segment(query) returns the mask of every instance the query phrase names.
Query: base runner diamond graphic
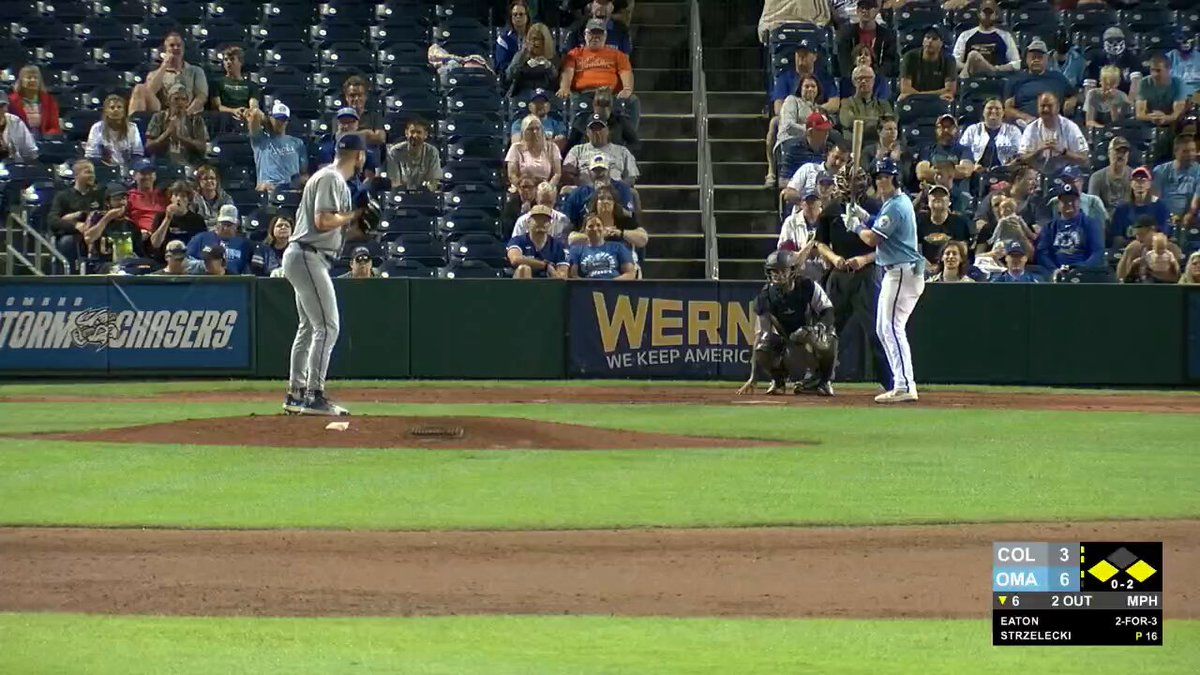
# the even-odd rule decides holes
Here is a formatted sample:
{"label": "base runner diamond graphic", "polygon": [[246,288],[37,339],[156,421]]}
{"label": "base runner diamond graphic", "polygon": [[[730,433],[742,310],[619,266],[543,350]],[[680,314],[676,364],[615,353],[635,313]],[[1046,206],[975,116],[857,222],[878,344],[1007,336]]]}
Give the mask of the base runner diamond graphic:
{"label": "base runner diamond graphic", "polygon": [[1087,571],[1102,582],[1106,582],[1120,571],[1107,561],[1102,560]]}
{"label": "base runner diamond graphic", "polygon": [[1124,571],[1139,582],[1144,582],[1158,571],[1143,560],[1140,560]]}

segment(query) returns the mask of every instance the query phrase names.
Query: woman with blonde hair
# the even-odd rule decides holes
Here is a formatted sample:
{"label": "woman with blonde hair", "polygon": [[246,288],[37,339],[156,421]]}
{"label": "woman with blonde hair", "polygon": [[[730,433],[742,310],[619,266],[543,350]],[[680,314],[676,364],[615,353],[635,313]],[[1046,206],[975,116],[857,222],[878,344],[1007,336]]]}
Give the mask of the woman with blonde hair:
{"label": "woman with blonde hair", "polygon": [[1187,285],[1200,285],[1200,251],[1195,251],[1188,256],[1186,264],[1177,283]]}
{"label": "woman with blonde hair", "polygon": [[968,264],[968,250],[965,242],[954,240],[944,243],[939,257],[941,264],[941,271],[931,277],[928,281],[949,283],[960,282],[971,282],[975,281],[966,275]]}
{"label": "woman with blonde hair", "polygon": [[113,94],[104,99],[102,118],[91,127],[85,147],[85,157],[111,166],[115,166],[124,172],[129,170],[135,160],[144,156],[144,150],[138,129],[129,119],[126,99],[119,95]]}
{"label": "woman with blonde hair", "polygon": [[17,81],[17,85],[9,97],[9,112],[22,120],[36,139],[62,133],[59,107],[55,98],[45,89],[40,69],[35,65],[26,65],[19,70]]}
{"label": "woman with blonde hair", "polygon": [[521,176],[528,175],[557,187],[561,179],[562,167],[562,158],[557,146],[545,137],[542,121],[536,115],[527,115],[521,124],[521,138],[511,145],[505,159],[510,186],[510,192],[514,192]]}
{"label": "woman with blonde hair", "polygon": [[1091,128],[1102,128],[1117,121],[1131,117],[1133,113],[1133,106],[1128,96],[1119,89],[1121,78],[1121,69],[1113,65],[1107,65],[1101,68],[1099,78],[1099,86],[1091,89],[1087,92],[1084,105],[1086,118],[1086,127]]}
{"label": "woman with blonde hair", "polygon": [[530,27],[526,34],[524,43],[505,72],[506,78],[509,83],[509,97],[522,98],[539,88],[552,92],[559,87],[559,63],[554,46],[555,42],[550,30],[545,24],[537,23]]}

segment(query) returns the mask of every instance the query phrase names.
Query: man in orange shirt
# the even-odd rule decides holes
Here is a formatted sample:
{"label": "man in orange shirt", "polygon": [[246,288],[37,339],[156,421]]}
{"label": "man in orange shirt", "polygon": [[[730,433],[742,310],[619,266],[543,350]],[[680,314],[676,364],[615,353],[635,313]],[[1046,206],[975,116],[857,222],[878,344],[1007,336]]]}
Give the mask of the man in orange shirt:
{"label": "man in orange shirt", "polygon": [[606,26],[603,20],[591,19],[586,26],[585,45],[569,51],[563,60],[558,97],[570,98],[571,110],[578,110],[581,103],[586,102],[590,105],[594,90],[607,86],[616,92],[616,98],[622,101],[630,113],[631,120],[636,128],[640,110],[636,99],[633,95],[634,81],[632,67],[628,57],[621,51],[606,45]]}

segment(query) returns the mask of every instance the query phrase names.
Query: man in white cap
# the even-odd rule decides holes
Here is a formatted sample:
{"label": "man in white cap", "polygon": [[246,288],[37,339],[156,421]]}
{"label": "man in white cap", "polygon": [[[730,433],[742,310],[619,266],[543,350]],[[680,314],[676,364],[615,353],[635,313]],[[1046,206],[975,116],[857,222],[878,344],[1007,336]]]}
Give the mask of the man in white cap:
{"label": "man in white cap", "polygon": [[187,247],[189,257],[202,261],[204,249],[220,246],[224,252],[227,272],[234,275],[250,273],[249,266],[254,247],[253,243],[238,234],[240,221],[238,210],[235,205],[226,205],[219,208],[216,229],[199,233],[192,238]]}
{"label": "man in white cap", "polygon": [[187,254],[187,245],[181,240],[172,240],[165,246],[164,255],[166,265],[163,269],[153,272],[154,275],[183,275],[204,274],[205,268],[203,261],[188,259]]}
{"label": "man in white cap", "polygon": [[303,183],[307,172],[307,151],[303,142],[298,138],[286,134],[286,128],[290,115],[290,109],[281,100],[275,100],[268,116],[260,110],[250,110],[247,115],[248,131],[255,161],[257,177],[257,191],[270,192],[291,186],[294,182]]}
{"label": "man in white cap", "polygon": [[577,180],[580,185],[588,185],[592,183],[590,172],[581,170],[588,161],[598,155],[603,155],[607,161],[610,177],[633,186],[640,174],[636,160],[630,151],[623,146],[611,142],[606,119],[598,114],[593,114],[588,122],[587,131],[588,142],[571,148],[563,162],[564,168],[569,168],[579,175]]}

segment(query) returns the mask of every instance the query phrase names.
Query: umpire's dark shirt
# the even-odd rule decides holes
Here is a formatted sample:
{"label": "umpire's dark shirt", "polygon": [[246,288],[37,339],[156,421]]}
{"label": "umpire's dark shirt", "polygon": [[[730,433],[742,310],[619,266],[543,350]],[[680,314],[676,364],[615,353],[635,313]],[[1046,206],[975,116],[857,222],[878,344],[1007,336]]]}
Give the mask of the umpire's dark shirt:
{"label": "umpire's dark shirt", "polygon": [[[842,216],[844,209],[843,202],[835,201],[830,203],[822,212],[817,221],[816,237],[819,242],[828,246],[839,256],[846,259],[874,252],[874,248],[863,242],[857,234],[846,230]],[[871,213],[877,213],[882,205],[876,200],[868,199],[861,206]]]}

